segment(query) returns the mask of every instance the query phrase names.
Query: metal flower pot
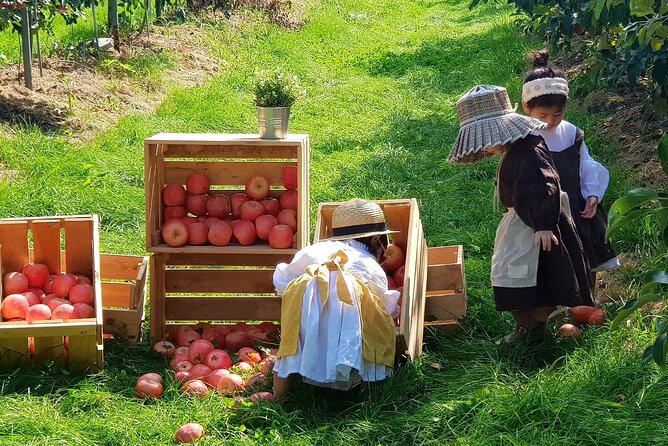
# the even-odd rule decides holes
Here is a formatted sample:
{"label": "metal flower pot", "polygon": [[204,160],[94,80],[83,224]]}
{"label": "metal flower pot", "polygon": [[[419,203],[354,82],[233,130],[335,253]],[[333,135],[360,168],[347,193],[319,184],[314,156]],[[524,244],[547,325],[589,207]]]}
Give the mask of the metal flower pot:
{"label": "metal flower pot", "polygon": [[290,111],[290,107],[257,107],[257,111],[259,127],[259,137],[265,139],[282,139],[288,136],[288,126]]}

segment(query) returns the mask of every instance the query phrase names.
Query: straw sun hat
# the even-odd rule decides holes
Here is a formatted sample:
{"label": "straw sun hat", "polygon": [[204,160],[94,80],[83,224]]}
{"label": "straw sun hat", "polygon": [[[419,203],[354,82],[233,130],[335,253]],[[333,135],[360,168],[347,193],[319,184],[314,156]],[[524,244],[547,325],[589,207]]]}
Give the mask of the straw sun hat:
{"label": "straw sun hat", "polygon": [[536,119],[518,114],[512,106],[505,88],[491,85],[479,85],[472,89],[457,101],[457,112],[460,125],[460,129],[455,143],[449,156],[448,161],[455,163],[474,163],[493,154],[483,151],[490,147],[513,142],[526,136],[535,130],[543,128],[547,125]]}
{"label": "straw sun hat", "polygon": [[360,199],[353,199],[339,205],[334,211],[332,219],[332,237],[327,238],[327,240],[340,240],[360,238],[378,235],[394,233],[399,232],[390,230],[387,226],[384,214],[381,207],[376,203],[371,201]]}

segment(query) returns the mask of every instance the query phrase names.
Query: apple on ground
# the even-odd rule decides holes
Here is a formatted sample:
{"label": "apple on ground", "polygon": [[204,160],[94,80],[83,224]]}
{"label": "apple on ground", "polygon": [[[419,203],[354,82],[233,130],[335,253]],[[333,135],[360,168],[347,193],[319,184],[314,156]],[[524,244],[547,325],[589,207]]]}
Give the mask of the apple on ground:
{"label": "apple on ground", "polygon": [[271,228],[268,236],[268,240],[269,244],[272,248],[281,249],[289,248],[292,246],[294,233],[292,229],[287,225],[282,224],[278,224]]}
{"label": "apple on ground", "polygon": [[261,357],[259,353],[255,350],[249,347],[244,347],[238,350],[238,355],[239,359],[246,362],[251,363],[258,363],[261,361]]}
{"label": "apple on ground", "polygon": [[219,349],[215,349],[208,352],[204,360],[204,364],[213,369],[227,369],[231,366],[232,362],[230,356],[226,351]]}
{"label": "apple on ground", "polygon": [[257,218],[265,213],[265,208],[258,201],[250,200],[243,203],[240,210],[240,219],[254,222]]}
{"label": "apple on ground", "polygon": [[182,184],[167,184],[163,189],[162,193],[162,197],[163,203],[167,206],[177,206],[185,204],[187,196],[187,193]]}
{"label": "apple on ground", "polygon": [[244,386],[244,382],[243,378],[239,375],[234,373],[230,373],[222,376],[219,380],[218,385],[216,389],[223,395],[243,390]]}
{"label": "apple on ground", "polygon": [[265,214],[274,215],[272,216],[277,216],[280,211],[280,203],[278,199],[271,197],[267,197],[259,201],[265,209]]}
{"label": "apple on ground", "polygon": [[148,376],[144,375],[137,380],[135,388],[136,396],[140,398],[158,398],[162,396],[163,392],[162,378],[158,379],[152,374]]}
{"label": "apple on ground", "polygon": [[209,194],[192,194],[188,196],[186,202],[186,208],[189,213],[198,216],[205,215],[207,212],[207,202],[209,199]]}
{"label": "apple on ground", "polygon": [[297,167],[293,165],[289,166],[285,166],[282,170],[282,180],[283,184],[286,189],[291,190],[297,189],[297,180],[298,174]]}
{"label": "apple on ground", "polygon": [[18,272],[9,272],[4,276],[3,287],[3,291],[5,295],[14,294],[19,294],[28,291],[30,286],[28,278],[22,273]]}
{"label": "apple on ground", "polygon": [[265,391],[261,391],[253,394],[249,397],[249,400],[253,403],[257,403],[261,401],[275,401],[275,399],[274,395],[270,392]]}
{"label": "apple on ground", "polygon": [[242,332],[235,332],[228,334],[225,338],[225,347],[226,349],[236,353],[240,349],[243,347],[251,347],[252,342],[252,338],[246,333]]}
{"label": "apple on ground", "polygon": [[40,287],[45,284],[47,279],[49,275],[49,271],[47,266],[43,264],[34,262],[24,265],[21,272],[25,275],[27,279],[30,287]]}
{"label": "apple on ground", "polygon": [[244,193],[236,193],[231,196],[230,200],[232,212],[231,213],[233,218],[237,219],[240,217],[240,213],[241,207],[243,203],[249,200],[249,197]]}
{"label": "apple on ground", "polygon": [[172,247],[179,247],[184,245],[187,243],[189,234],[187,226],[180,220],[176,219],[173,219],[166,222],[161,229],[162,238],[166,244]]}
{"label": "apple on ground", "polygon": [[203,380],[213,388],[217,388],[219,384],[221,377],[225,375],[229,375],[231,372],[225,368],[219,368],[214,370]]}
{"label": "apple on ground", "polygon": [[298,203],[298,196],[296,190],[287,190],[282,192],[279,198],[281,209],[297,209]]}
{"label": "apple on ground", "polygon": [[270,189],[270,185],[268,179],[265,177],[260,175],[256,175],[249,178],[246,183],[245,188],[245,192],[248,197],[252,200],[259,200],[263,199],[268,196]]}
{"label": "apple on ground", "polygon": [[167,341],[159,341],[153,345],[153,350],[161,354],[166,357],[172,356],[174,354],[176,347],[172,342]]}
{"label": "apple on ground", "polygon": [[232,228],[226,221],[220,221],[215,223],[209,228],[208,237],[208,241],[212,244],[216,246],[225,246],[230,243],[233,232]]}
{"label": "apple on ground", "polygon": [[200,338],[191,343],[189,347],[188,357],[190,362],[194,364],[199,364],[203,363],[207,354],[211,351],[215,349],[214,345],[209,341],[205,339]]}
{"label": "apple on ground", "polygon": [[212,371],[210,367],[202,363],[194,364],[192,368],[190,369],[189,374],[191,379],[203,379],[207,377]]}
{"label": "apple on ground", "polygon": [[209,389],[206,384],[202,381],[197,379],[191,379],[185,383],[181,389],[181,392],[188,395],[202,397],[208,395]]}
{"label": "apple on ground", "polygon": [[205,245],[208,241],[209,228],[203,223],[198,222],[194,223],[188,227],[188,244],[197,246],[198,245]]}
{"label": "apple on ground", "polygon": [[272,215],[265,214],[258,217],[255,221],[255,225],[256,229],[257,237],[262,240],[267,240],[269,236],[269,232],[272,228],[278,224],[277,218]]}
{"label": "apple on ground", "polygon": [[191,194],[205,194],[209,192],[211,183],[209,178],[206,174],[202,173],[196,173],[188,176],[186,180],[186,190]]}
{"label": "apple on ground", "polygon": [[192,343],[200,339],[201,339],[201,335],[197,332],[193,330],[188,330],[179,334],[177,338],[177,345],[180,347],[190,347]]}
{"label": "apple on ground", "polygon": [[226,218],[231,212],[231,208],[230,199],[225,195],[221,194],[217,194],[209,197],[206,205],[207,213],[210,217],[216,217],[222,219]]}
{"label": "apple on ground", "polygon": [[295,209],[282,209],[277,216],[277,220],[279,224],[283,224],[288,226],[294,230],[292,231],[297,231],[297,213]]}
{"label": "apple on ground", "polygon": [[250,245],[254,243],[257,237],[255,226],[251,221],[245,220],[240,220],[233,226],[233,234],[237,240],[242,246],[246,246]]}
{"label": "apple on ground", "polygon": [[197,423],[188,423],[183,425],[178,428],[175,435],[175,439],[176,443],[181,444],[193,443],[199,439],[204,435],[204,430],[203,426]]}

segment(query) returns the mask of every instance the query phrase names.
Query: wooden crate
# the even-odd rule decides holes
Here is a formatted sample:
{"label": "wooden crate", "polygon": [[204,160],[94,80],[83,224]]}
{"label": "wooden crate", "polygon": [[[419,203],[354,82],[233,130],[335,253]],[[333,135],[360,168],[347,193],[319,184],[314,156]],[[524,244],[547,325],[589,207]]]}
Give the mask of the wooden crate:
{"label": "wooden crate", "polygon": [[[427,249],[416,199],[376,200],[383,210],[389,227],[400,232],[391,235],[392,241],[403,248],[406,256],[401,313],[397,333],[397,345],[402,350],[397,353],[405,352],[412,360],[422,353],[424,310],[424,299],[426,286],[427,266]],[[319,208],[314,239],[314,243],[332,236],[331,222],[334,211],[340,203],[320,203]]]}
{"label": "wooden crate", "polygon": [[[95,293],[95,317],[68,321],[56,320],[42,321],[33,323],[2,321],[0,316],[0,365],[7,366],[41,364],[45,361],[52,361],[61,366],[66,366],[73,372],[94,372],[103,369],[103,342],[98,219],[97,215],[83,215],[81,216],[15,218],[0,220],[0,275],[21,270],[24,264],[34,261],[47,265],[52,273],[68,272],[85,275],[91,278]],[[0,296],[2,296],[2,286],[0,282]]]}
{"label": "wooden crate", "polygon": [[[230,134],[177,134],[161,133],[145,140],[145,174],[147,251],[157,253],[260,254],[281,252],[285,254],[292,254],[309,243],[309,135],[294,134],[280,140],[261,139],[256,135]],[[270,196],[278,196],[283,191],[281,176],[282,168],[292,164],[298,168],[298,200],[296,242],[293,248],[282,250],[273,249],[266,243],[259,241],[250,246],[230,245],[224,247],[212,246],[185,246],[178,248],[170,247],[162,242],[160,229],[164,219],[164,207],[161,197],[163,186],[172,183],[184,184],[188,175],[199,172],[207,174],[211,181],[211,194],[222,194],[231,195],[238,192],[243,192],[248,178],[258,174],[268,177],[271,189]]]}
{"label": "wooden crate", "polygon": [[432,247],[428,248],[428,261],[427,284],[425,311],[425,326],[438,328],[445,331],[453,331],[459,328],[459,321],[466,315],[467,305],[466,284],[463,257],[463,245]]}
{"label": "wooden crate", "polygon": [[274,250],[265,254],[158,253],[154,254],[150,257],[150,335],[153,341],[162,339],[165,333],[180,325],[206,321],[218,323],[232,323],[240,321],[280,321],[281,299],[276,296],[273,281],[273,273],[278,263],[292,261],[293,254]]}
{"label": "wooden crate", "polygon": [[134,343],[141,339],[142,324],[145,318],[145,302],[146,284],[148,269],[148,256],[137,256],[110,254],[102,253],[100,257],[100,267],[104,333],[112,335],[116,338],[122,338]]}

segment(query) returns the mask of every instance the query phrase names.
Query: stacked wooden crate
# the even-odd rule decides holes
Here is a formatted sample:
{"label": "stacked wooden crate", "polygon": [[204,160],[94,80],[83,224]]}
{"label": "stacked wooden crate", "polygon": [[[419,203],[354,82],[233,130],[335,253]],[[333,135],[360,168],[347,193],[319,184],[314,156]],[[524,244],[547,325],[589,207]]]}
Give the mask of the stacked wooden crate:
{"label": "stacked wooden crate", "polygon": [[[289,262],[297,251],[308,244],[309,230],[309,135],[294,134],[280,140],[261,139],[254,135],[218,134],[159,134],[145,140],[146,235],[148,251],[152,253],[150,260],[150,319],[151,338],[159,339],[178,326],[203,321],[222,322],[280,320],[280,298],[276,297],[272,279],[275,266],[281,262]],[[205,173],[211,180],[211,193],[231,195],[243,191],[247,179],[255,175],[262,175],[269,179],[271,189],[270,196],[279,196],[282,191],[281,171],[286,166],[297,166],[298,184],[297,230],[293,247],[284,249],[274,249],[266,244],[215,246],[186,246],[175,248],[167,245],[161,240],[160,228],[164,221],[164,206],[161,199],[162,188],[169,183],[185,184],[187,176],[194,173]]]}
{"label": "stacked wooden crate", "polygon": [[463,245],[435,247],[428,248],[428,266],[426,290],[425,317],[425,327],[433,327],[445,331],[454,331],[460,328],[460,320],[466,315],[467,307],[466,281],[464,268]]}
{"label": "stacked wooden crate", "polygon": [[[35,262],[46,265],[51,273],[67,272],[86,276],[91,279],[94,290],[95,317],[65,321],[61,320],[34,321],[31,325],[24,321],[3,321],[0,316],[0,365],[9,366],[32,364],[40,365],[51,361],[74,372],[94,372],[103,369],[103,339],[98,219],[95,214],[82,216],[13,218],[0,220],[0,275],[21,270],[26,263]],[[2,284],[0,284],[0,296],[2,296]]]}

